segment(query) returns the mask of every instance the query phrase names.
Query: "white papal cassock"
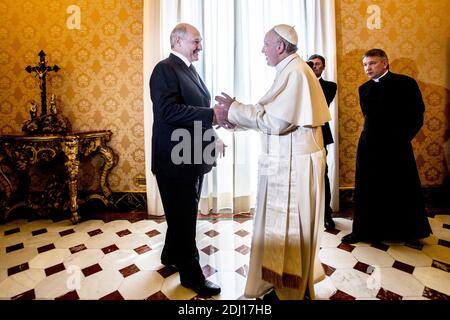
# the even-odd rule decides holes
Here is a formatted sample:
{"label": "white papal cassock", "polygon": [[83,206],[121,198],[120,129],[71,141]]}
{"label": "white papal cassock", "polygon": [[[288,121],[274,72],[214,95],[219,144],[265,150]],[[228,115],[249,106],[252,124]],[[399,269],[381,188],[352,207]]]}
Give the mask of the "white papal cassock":
{"label": "white papal cassock", "polygon": [[256,105],[247,105],[234,101],[229,110],[229,121],[237,125],[237,129],[252,129],[262,132],[262,153],[259,160],[258,189],[249,270],[245,292],[246,297],[259,297],[268,291],[271,287],[275,287],[277,295],[282,299],[303,299],[307,287],[314,300],[314,284],[326,277],[318,257],[323,224],[324,208],[324,177],[326,156],[323,144],[321,126],[331,119],[323,92],[317,79],[310,67],[296,54],[291,54],[276,66],[277,73],[272,87]]}

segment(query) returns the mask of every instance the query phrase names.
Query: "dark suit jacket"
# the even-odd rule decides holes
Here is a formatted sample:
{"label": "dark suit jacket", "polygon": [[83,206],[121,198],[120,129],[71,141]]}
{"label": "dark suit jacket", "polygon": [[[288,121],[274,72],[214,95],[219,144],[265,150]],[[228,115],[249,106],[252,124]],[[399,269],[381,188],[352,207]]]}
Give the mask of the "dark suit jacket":
{"label": "dark suit jacket", "polygon": [[[155,67],[150,78],[150,92],[153,105],[153,113],[154,117],[152,143],[152,172],[178,178],[203,174],[210,171],[213,165],[210,160],[203,157],[203,151],[214,156],[214,150],[211,151],[216,136],[211,136],[213,115],[213,111],[210,107],[211,97],[206,87],[201,79],[197,80],[192,72],[181,59],[171,53],[168,58],[159,62]],[[174,162],[174,155],[178,160],[185,159],[180,163]]]}
{"label": "dark suit jacket", "polygon": [[[328,106],[328,108],[331,103],[336,95],[337,87],[336,83],[329,81],[327,81],[320,77],[319,81],[327,101]],[[322,128],[323,137],[325,146],[334,142],[329,124],[328,121]]]}

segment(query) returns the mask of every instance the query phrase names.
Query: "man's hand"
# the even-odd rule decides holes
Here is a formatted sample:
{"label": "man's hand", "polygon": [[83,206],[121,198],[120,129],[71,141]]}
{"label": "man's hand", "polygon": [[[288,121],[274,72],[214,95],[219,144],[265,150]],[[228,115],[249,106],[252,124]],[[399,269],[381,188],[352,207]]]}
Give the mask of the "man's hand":
{"label": "man's hand", "polygon": [[222,140],[218,138],[215,143],[216,150],[216,154],[217,154],[219,158],[224,157],[225,157],[225,148],[227,147]]}
{"label": "man's hand", "polygon": [[213,109],[214,111],[214,118],[213,123],[217,125],[226,129],[232,129],[236,126],[235,125],[229,122],[228,119],[228,113],[229,107],[227,108],[223,106],[216,104]]}
{"label": "man's hand", "polygon": [[221,92],[222,96],[216,96],[215,99],[218,103],[218,104],[227,108],[228,109],[229,109],[231,105],[235,100],[235,98],[231,98],[228,94]]}
{"label": "man's hand", "polygon": [[215,117],[217,124],[221,127],[228,129],[232,129],[236,126],[228,121],[228,112],[231,105],[231,104],[236,100],[225,93],[222,92],[222,96],[217,96],[216,95],[215,100],[219,103],[214,106]]}

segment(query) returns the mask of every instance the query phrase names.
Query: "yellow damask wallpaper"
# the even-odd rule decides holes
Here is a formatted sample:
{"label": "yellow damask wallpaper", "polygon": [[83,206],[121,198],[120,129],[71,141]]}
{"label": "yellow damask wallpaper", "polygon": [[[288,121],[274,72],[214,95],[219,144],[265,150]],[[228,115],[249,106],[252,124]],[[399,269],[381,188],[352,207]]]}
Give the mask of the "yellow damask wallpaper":
{"label": "yellow damask wallpaper", "polygon": [[[47,97],[54,93],[57,97],[59,111],[71,121],[73,131],[111,130],[113,133],[110,145],[120,157],[118,165],[114,168],[109,177],[112,192],[143,191],[136,182],[137,177],[145,177],[142,83],[143,49],[142,45],[143,25],[143,0],[137,0],[26,0],[22,1],[8,0],[0,0],[0,130],[0,134],[20,133],[23,122],[29,118],[28,108],[30,99],[34,99],[40,105],[39,81],[23,69],[28,65],[36,65],[39,61],[38,52],[43,49],[47,55],[48,65],[57,65],[62,69],[55,73],[51,72],[47,74]],[[89,175],[85,175],[80,183],[89,185]]]}
{"label": "yellow damask wallpaper", "polygon": [[449,48],[450,42],[450,25],[448,17],[450,6],[450,0],[336,0],[336,8],[339,110],[340,168],[340,187],[354,187],[356,148],[363,121],[358,99],[358,87],[367,80],[361,62],[363,53],[369,49],[377,47],[385,50],[390,60],[391,70],[398,73],[403,73],[414,77],[420,86],[426,107],[424,126],[413,142],[416,159],[423,186],[438,186],[447,181],[449,175],[444,148],[445,143],[449,144],[450,64]]}

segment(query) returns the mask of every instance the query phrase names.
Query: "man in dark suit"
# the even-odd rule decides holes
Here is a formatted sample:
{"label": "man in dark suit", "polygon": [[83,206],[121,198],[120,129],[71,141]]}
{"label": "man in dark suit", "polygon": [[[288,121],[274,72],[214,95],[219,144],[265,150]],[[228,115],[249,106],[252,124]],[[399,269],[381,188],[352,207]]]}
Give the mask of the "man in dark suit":
{"label": "man in dark suit", "polygon": [[[337,87],[336,83],[331,81],[327,81],[322,78],[322,74],[325,67],[325,59],[322,55],[315,54],[309,57],[308,61],[320,83],[326,99],[328,106],[330,105],[336,95]],[[330,184],[328,176],[328,167],[326,164],[325,175],[325,207],[324,224],[326,229],[335,229],[335,224],[332,218],[331,197],[331,191]],[[328,122],[322,126],[322,131],[324,142],[325,149],[328,144],[334,143],[334,142],[330,127]],[[327,148],[326,153],[328,154]]]}
{"label": "man in dark suit", "polygon": [[424,200],[422,194],[420,181],[411,142],[422,126],[425,107],[417,82],[411,77],[390,72],[388,57],[382,49],[371,49],[364,54],[363,59],[364,70],[370,80],[359,86],[359,93],[361,109],[364,116],[364,124],[358,144],[356,160],[355,191],[355,209],[353,221],[352,232],[342,238],[342,242],[348,244],[364,241],[398,240],[404,241],[428,237],[432,231],[426,215]]}
{"label": "man in dark suit", "polygon": [[179,271],[181,284],[185,287],[190,288],[201,295],[216,295],[220,293],[220,287],[210,281],[206,280],[199,263],[199,256],[196,244],[196,225],[200,195],[204,174],[210,171],[215,163],[215,142],[216,138],[212,125],[217,123],[218,111],[210,107],[211,98],[208,90],[191,63],[198,60],[199,53],[202,49],[202,39],[198,30],[190,24],[180,23],[175,27],[170,36],[170,40],[172,52],[168,58],[159,62],[155,67],[150,78],[150,92],[153,105],[154,119],[152,141],[152,171],[156,178],[168,226],[164,245],[161,256],[161,261],[164,265],[176,267]]}

